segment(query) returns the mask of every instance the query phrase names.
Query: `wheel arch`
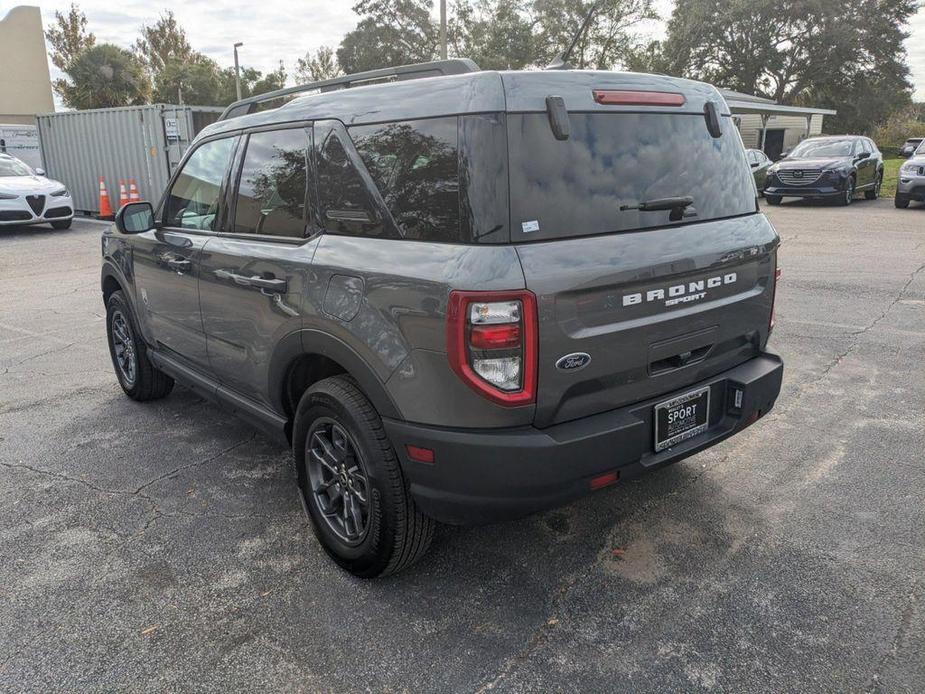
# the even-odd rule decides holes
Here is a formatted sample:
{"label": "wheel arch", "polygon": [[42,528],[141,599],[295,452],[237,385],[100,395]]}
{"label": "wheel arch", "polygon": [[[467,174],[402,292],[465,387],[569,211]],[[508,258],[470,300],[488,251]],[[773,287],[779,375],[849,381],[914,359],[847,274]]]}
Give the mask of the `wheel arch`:
{"label": "wheel arch", "polygon": [[276,345],[268,372],[268,397],[274,408],[291,420],[302,394],[314,383],[330,376],[344,374],[351,376],[382,417],[400,418],[399,410],[374,370],[348,344],[327,333],[309,329],[290,332]]}

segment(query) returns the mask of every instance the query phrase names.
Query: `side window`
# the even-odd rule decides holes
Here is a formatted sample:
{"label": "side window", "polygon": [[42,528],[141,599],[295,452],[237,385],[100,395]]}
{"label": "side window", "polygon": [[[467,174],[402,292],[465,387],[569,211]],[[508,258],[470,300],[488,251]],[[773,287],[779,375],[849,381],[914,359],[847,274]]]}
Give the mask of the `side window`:
{"label": "side window", "polygon": [[175,181],[165,202],[163,220],[166,225],[181,228],[204,230],[215,230],[222,186],[230,161],[236,138],[225,138],[207,142],[198,147],[187,160]]}
{"label": "side window", "polygon": [[384,223],[372,192],[350,154],[351,145],[342,141],[336,123],[315,124],[315,158],[318,175],[318,194],[324,226],[328,231],[351,235],[385,237],[394,235],[387,232],[388,225]]}
{"label": "side window", "polygon": [[307,160],[309,143],[308,133],[304,128],[253,133],[248,138],[235,199],[235,215],[232,232],[297,237],[304,236],[306,225]]}
{"label": "side window", "polygon": [[380,125],[350,127],[350,135],[356,148],[404,238],[429,241],[460,242],[459,164],[458,149],[458,121],[454,117],[388,123]]}

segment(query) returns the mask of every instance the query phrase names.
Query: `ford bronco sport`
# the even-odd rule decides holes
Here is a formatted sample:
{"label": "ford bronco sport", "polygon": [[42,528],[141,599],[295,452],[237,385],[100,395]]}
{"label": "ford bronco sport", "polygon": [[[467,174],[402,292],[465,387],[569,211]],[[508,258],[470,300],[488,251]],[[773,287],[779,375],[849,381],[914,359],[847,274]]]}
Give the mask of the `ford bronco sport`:
{"label": "ford bronco sport", "polygon": [[194,141],[159,204],[129,203],[102,237],[102,286],[111,354],[117,378],[128,396],[140,401],[164,397],[177,380],[293,446],[298,488],[320,543],[339,566],[366,578],[402,569],[426,551],[436,523],[483,524],[548,509],[694,454],[744,429],[770,410],[780,390],[783,363],[765,349],[772,327],[779,237],[759,208],[745,150],[721,94],[707,84],[653,75],[587,71],[491,72],[458,60],[367,73],[310,85],[312,92],[262,111],[262,102],[293,97],[293,89],[235,103]]}

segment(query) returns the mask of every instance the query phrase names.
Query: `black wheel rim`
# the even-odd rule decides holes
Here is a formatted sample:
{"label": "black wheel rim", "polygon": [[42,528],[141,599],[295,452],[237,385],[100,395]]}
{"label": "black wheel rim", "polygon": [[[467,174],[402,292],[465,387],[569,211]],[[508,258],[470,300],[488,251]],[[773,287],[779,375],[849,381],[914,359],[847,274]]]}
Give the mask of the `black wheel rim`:
{"label": "black wheel rim", "polygon": [[852,202],[854,193],[854,185],[853,181],[849,179],[846,191],[846,204],[850,204]]}
{"label": "black wheel rim", "polygon": [[134,342],[129,322],[121,311],[115,311],[112,316],[111,327],[111,337],[115,364],[119,374],[126,386],[130,387],[134,385],[137,375],[137,361]]}
{"label": "black wheel rim", "polygon": [[306,443],[306,465],[311,498],[328,528],[340,539],[351,546],[363,541],[368,530],[370,515],[369,498],[369,483],[364,463],[356,445],[344,428],[331,418],[323,417],[316,420],[309,431]]}

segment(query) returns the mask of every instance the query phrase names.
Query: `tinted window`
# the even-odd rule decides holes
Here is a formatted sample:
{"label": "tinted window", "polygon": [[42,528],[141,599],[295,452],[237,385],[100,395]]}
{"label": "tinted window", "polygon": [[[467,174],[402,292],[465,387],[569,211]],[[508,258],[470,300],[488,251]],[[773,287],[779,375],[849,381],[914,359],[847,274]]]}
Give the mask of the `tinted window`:
{"label": "tinted window", "polygon": [[204,143],[191,154],[173,185],[164,207],[164,223],[170,226],[194,229],[215,230],[222,184],[231,159],[235,138],[225,138]]}
{"label": "tinted window", "polygon": [[309,142],[307,132],[303,129],[256,132],[249,136],[243,161],[235,206],[234,232],[282,236],[303,237],[306,225],[306,205],[307,159]]}
{"label": "tinted window", "polygon": [[320,124],[315,127],[316,164],[318,171],[319,200],[321,205],[324,225],[327,230],[337,233],[366,236],[392,236],[383,222],[374,197],[350,151],[352,147],[346,135],[339,134],[337,125]]}
{"label": "tinted window", "polygon": [[437,241],[458,241],[460,237],[459,210],[459,181],[457,119],[453,117],[354,127],[350,128],[350,135],[358,152],[404,238]]}
{"label": "tinted window", "polygon": [[[728,123],[719,139],[710,135],[703,115],[661,114],[603,114],[574,113],[570,115],[571,137],[561,142],[553,136],[546,113],[508,115],[510,168],[511,235],[514,240],[534,240],[642,229],[670,224],[703,221],[756,212],[754,183],[737,130]],[[669,210],[644,212],[620,208],[645,201],[691,195],[693,203],[682,220],[672,223]]]}

